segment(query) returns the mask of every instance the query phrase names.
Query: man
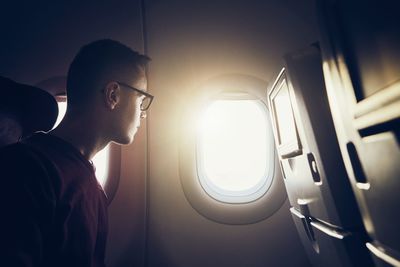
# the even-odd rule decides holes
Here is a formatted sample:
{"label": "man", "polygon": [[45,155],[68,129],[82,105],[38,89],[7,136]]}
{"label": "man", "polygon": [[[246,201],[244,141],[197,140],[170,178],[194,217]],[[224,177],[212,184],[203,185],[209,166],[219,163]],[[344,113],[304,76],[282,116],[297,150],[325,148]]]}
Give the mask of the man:
{"label": "man", "polygon": [[0,90],[1,94],[0,103],[0,147],[17,142],[22,138],[30,135],[37,131],[49,131],[53,126],[56,120],[58,112],[58,109],[56,101],[50,94],[45,91],[35,87],[22,84],[15,82],[8,78],[0,77]]}
{"label": "man", "polygon": [[[100,40],[84,46],[79,52],[71,64],[67,79],[67,91],[68,105],[65,117],[58,127],[47,134],[36,134],[22,143],[4,148],[0,153],[1,175],[1,197],[2,213],[0,241],[6,246],[0,250],[5,258],[6,266],[104,266],[104,261],[107,231],[107,204],[106,196],[95,178],[94,170],[90,159],[110,142],[125,144],[131,143],[140,124],[140,118],[144,118],[153,98],[146,90],[147,83],[145,73],[145,66],[150,59],[134,51],[122,44],[111,40]],[[5,262],[0,258],[1,265]]]}

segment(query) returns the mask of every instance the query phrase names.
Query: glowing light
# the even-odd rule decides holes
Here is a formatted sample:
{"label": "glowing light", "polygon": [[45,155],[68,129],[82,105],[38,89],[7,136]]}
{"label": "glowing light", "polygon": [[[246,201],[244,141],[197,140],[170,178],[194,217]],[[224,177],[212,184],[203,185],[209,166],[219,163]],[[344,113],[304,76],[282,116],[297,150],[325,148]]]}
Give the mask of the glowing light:
{"label": "glowing light", "polygon": [[53,129],[56,128],[64,117],[66,112],[67,106],[67,102],[56,102],[58,103],[58,107],[59,111],[57,119],[53,128]]}
{"label": "glowing light", "polygon": [[96,168],[95,174],[96,174],[97,179],[102,186],[104,187],[105,184],[108,177],[109,159],[110,150],[109,145],[104,148],[104,149],[97,153],[95,157],[92,159],[93,163]]}
{"label": "glowing light", "polygon": [[208,106],[201,120],[198,138],[198,158],[201,169],[201,182],[206,191],[211,191],[224,196],[232,197],[249,196],[260,190],[266,183],[269,165],[271,160],[267,142],[268,142],[269,131],[267,129],[267,115],[259,100],[217,100]]}

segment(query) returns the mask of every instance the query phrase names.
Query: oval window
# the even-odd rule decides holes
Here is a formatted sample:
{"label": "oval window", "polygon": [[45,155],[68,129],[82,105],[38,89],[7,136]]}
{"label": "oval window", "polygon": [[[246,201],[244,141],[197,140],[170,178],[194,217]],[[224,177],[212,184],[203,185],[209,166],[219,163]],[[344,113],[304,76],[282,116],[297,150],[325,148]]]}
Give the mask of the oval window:
{"label": "oval window", "polygon": [[272,138],[268,129],[268,114],[264,103],[260,100],[248,99],[220,99],[210,103],[205,109],[199,125],[197,140],[197,171],[201,186],[210,196],[219,201],[229,203],[244,203],[253,201],[263,196],[267,191],[272,181],[274,165],[274,158]]}

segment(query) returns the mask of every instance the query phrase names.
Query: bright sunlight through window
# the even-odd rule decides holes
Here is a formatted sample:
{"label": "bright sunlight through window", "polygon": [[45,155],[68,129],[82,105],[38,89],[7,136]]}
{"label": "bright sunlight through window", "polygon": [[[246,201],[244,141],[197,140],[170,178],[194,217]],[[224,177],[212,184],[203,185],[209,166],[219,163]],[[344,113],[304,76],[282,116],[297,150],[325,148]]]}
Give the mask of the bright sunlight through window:
{"label": "bright sunlight through window", "polygon": [[[109,161],[109,145],[102,150],[98,153],[96,155],[92,160],[96,170],[95,172],[97,179],[102,186],[104,187],[107,178]],[[61,121],[65,115],[67,106],[67,102],[58,102],[59,112],[54,128],[56,128]]]}
{"label": "bright sunlight through window", "polygon": [[273,148],[271,131],[267,128],[269,124],[265,106],[260,100],[238,100],[217,100],[213,102],[206,108],[203,116],[200,121],[197,145],[197,153],[198,171],[201,184],[207,193],[217,200],[230,203],[241,203],[253,201],[262,196],[268,189],[272,179],[271,170],[273,166]]}

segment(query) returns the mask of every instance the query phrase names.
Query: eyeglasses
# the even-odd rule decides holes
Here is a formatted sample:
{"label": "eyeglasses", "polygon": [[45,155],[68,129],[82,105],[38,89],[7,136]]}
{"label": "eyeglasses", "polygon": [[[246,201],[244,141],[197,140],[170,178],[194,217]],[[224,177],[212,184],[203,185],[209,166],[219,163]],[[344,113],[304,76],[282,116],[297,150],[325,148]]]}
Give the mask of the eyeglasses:
{"label": "eyeglasses", "polygon": [[148,110],[154,98],[154,96],[144,91],[133,87],[127,84],[121,82],[117,82],[119,85],[124,86],[137,92],[145,96],[141,103],[140,108],[141,111],[145,111]]}

